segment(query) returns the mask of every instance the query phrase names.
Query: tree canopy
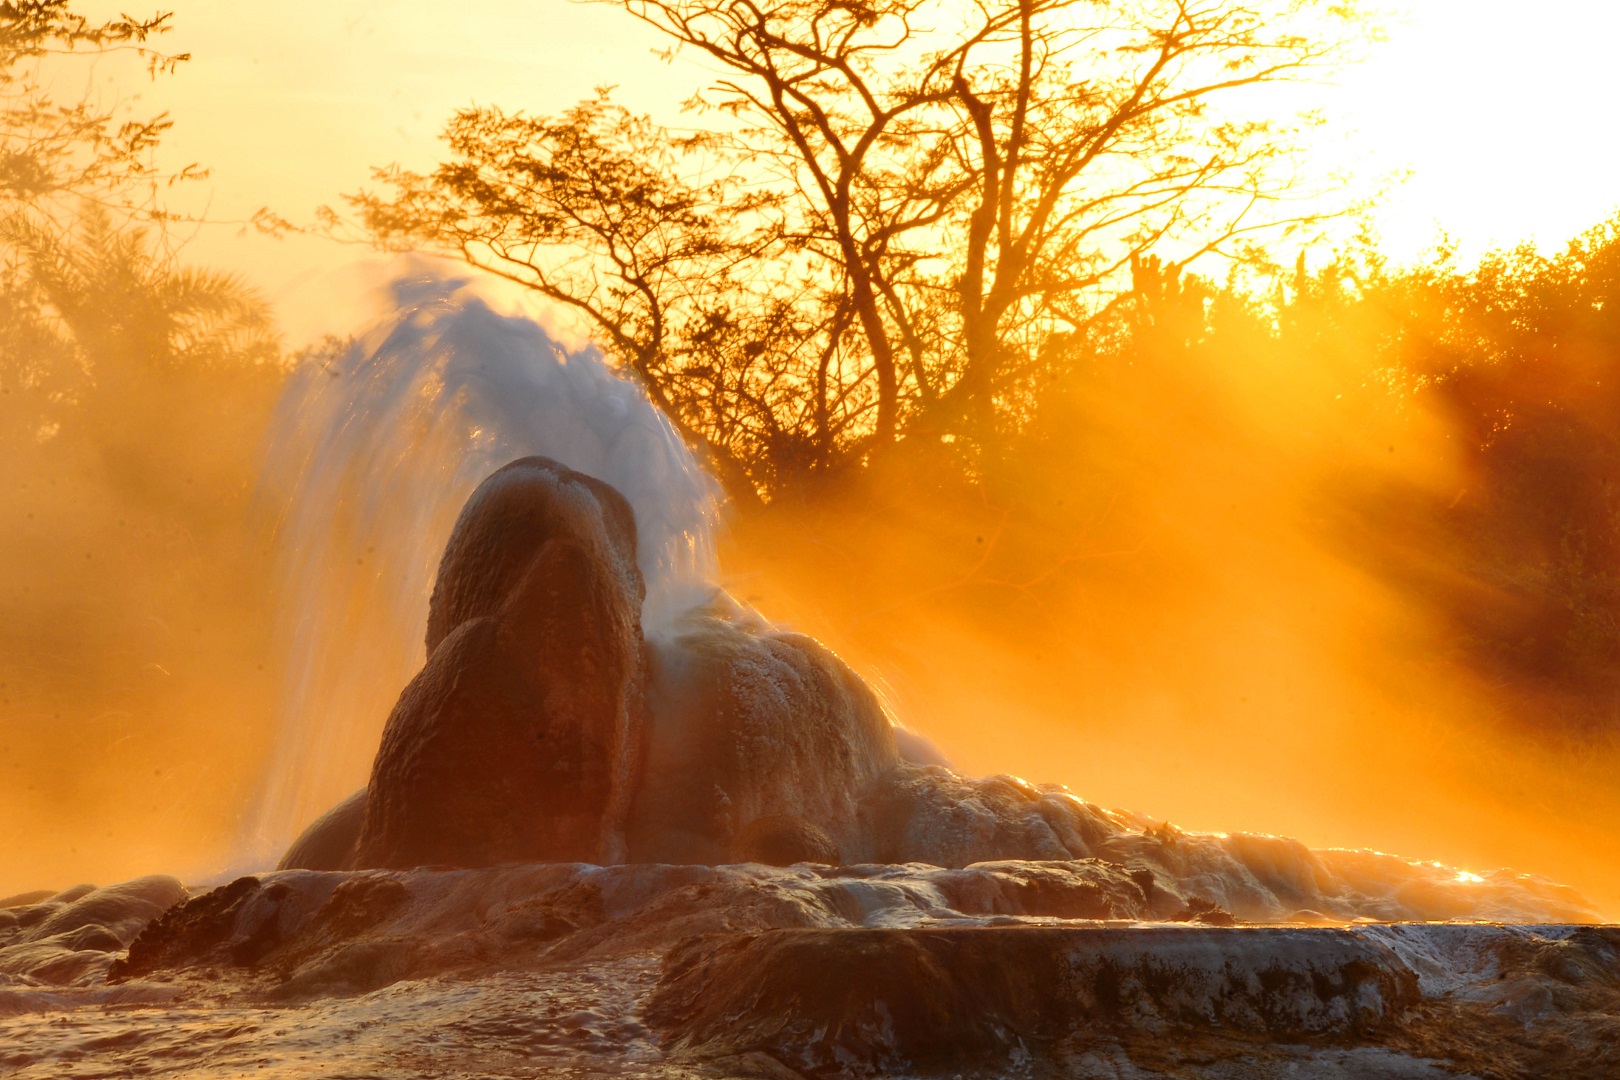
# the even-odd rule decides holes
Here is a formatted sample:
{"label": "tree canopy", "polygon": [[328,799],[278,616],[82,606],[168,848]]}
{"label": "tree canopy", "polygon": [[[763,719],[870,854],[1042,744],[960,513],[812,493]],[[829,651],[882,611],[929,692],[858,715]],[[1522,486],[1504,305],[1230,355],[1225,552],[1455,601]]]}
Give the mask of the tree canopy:
{"label": "tree canopy", "polygon": [[695,127],[669,130],[614,103],[607,88],[554,118],[491,107],[462,110],[445,131],[449,158],[430,173],[379,169],[381,188],[352,198],[365,230],[380,244],[438,249],[531,288],[572,311],[708,456],[734,495],[775,494],[883,455],[902,442],[946,450],[970,473],[986,446],[1028,420],[1035,390],[1062,360],[1061,342],[1092,330],[1124,301],[1129,269],[1155,251],[1182,264],[1320,219],[1298,167],[1300,118],[1280,118],[1241,91],[1312,76],[1340,61],[1364,25],[1349,5],[1309,0],[876,0],[622,0],[621,7],[720,74],[687,104]]}
{"label": "tree canopy", "polygon": [[124,51],[137,56],[151,77],[173,72],[189,56],[158,51],[152,43],[171,28],[168,13],[141,19],[127,15],[95,23],[72,11],[68,0],[6,0],[0,4],[0,218],[10,221],[26,210],[37,227],[41,218],[60,227],[87,201],[111,213],[153,215],[161,212],[155,196],[158,187],[177,178],[201,175],[193,165],[170,175],[161,173],[151,155],[171,123],[166,114],[143,117],[130,114],[119,101],[106,106],[88,96],[66,101],[56,95],[43,71],[53,61],[59,69],[65,58],[86,58]]}

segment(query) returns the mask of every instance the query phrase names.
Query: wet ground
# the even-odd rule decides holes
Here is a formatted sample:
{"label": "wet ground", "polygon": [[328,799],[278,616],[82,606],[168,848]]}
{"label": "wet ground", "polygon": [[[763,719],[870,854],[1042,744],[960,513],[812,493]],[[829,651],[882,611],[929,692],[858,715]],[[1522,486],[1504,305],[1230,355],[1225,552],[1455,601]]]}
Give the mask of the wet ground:
{"label": "wet ground", "polygon": [[1117,866],[1080,862],[1010,863],[954,871],[922,866],[818,868],[531,865],[472,870],[266,874],[203,892],[162,877],[0,907],[0,1075],[11,1077],[701,1077],[950,1076],[1262,1078],[1620,1077],[1620,927],[1435,923],[1259,926],[1206,910],[1177,923],[1129,918],[1131,877]]}

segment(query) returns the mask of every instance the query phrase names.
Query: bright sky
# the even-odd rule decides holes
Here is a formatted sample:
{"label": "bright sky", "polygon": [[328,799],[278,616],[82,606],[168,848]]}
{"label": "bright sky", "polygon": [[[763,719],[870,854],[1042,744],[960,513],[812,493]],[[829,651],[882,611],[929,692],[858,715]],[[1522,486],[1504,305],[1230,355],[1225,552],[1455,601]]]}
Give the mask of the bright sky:
{"label": "bright sky", "polygon": [[[212,169],[208,213],[219,220],[241,220],[266,205],[294,221],[366,183],[369,167],[394,161],[418,168],[433,164],[436,134],[455,107],[487,102],[544,113],[561,110],[603,82],[619,83],[623,102],[674,119],[673,107],[703,80],[701,71],[653,59],[657,38],[612,6],[556,0],[325,0],[170,0],[176,28],[166,45],[195,57],[176,78],[145,88],[145,104],[170,109],[176,123],[167,145],[175,163],[196,160]],[[1377,216],[1388,248],[1400,258],[1415,255],[1444,228],[1468,253],[1526,238],[1553,247],[1610,214],[1620,202],[1620,149],[1613,139],[1613,49],[1620,32],[1620,4],[1590,0],[1541,0],[1532,6],[1495,0],[1414,0],[1371,61],[1346,75],[1328,105],[1339,118],[1321,153],[1354,169],[1358,182],[1410,169]],[[348,267],[367,253],[315,240],[268,241],[225,224],[204,229],[191,244],[193,259],[241,271],[277,301],[291,339],[350,329],[344,303],[357,296],[362,273]]]}
{"label": "bright sky", "polygon": [[1407,22],[1390,27],[1389,39],[1372,60],[1342,79],[1343,106],[1356,131],[1349,144],[1367,157],[1370,172],[1410,169],[1413,176],[1390,197],[1379,216],[1385,238],[1398,255],[1415,254],[1443,227],[1469,251],[1530,240],[1553,249],[1620,208],[1620,143],[1615,142],[1615,110],[1620,101],[1615,49],[1620,36],[1620,5],[1608,0],[1541,0],[1532,4],[1495,0],[1408,0]]}

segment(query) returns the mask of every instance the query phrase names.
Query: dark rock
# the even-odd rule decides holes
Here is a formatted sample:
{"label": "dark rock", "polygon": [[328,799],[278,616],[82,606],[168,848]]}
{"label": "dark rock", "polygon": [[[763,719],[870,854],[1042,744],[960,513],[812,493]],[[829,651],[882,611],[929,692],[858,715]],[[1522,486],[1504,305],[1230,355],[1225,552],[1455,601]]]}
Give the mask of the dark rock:
{"label": "dark rock", "polygon": [[368,789],[362,788],[329,810],[304,830],[289,848],[275,869],[341,870],[350,869],[354,864],[356,847],[364,820]]}
{"label": "dark rock", "polygon": [[[247,876],[178,904],[145,929],[130,946],[127,957],[113,965],[108,977],[117,982],[162,971],[275,967],[280,974],[296,972],[301,965],[319,967],[333,962],[334,954],[394,915],[408,901],[408,889],[392,876],[337,874],[278,875],[267,880]],[[356,986],[361,990],[375,989],[375,985]]]}
{"label": "dark rock", "polygon": [[240,940],[232,940],[235,924],[245,905],[263,891],[258,878],[244,877],[175,905],[147,927],[133,941],[126,957],[114,963],[108,973],[109,981],[119,981],[165,969],[181,967],[204,958],[222,963],[236,963],[248,950],[240,949]]}
{"label": "dark rock", "polygon": [[613,486],[544,457],[534,456],[514,460],[486,478],[472,494],[459,516],[443,554],[430,603],[425,645],[430,655],[450,632],[469,619],[497,615],[543,546],[552,539],[567,539],[579,543],[625,594],[631,595],[637,612],[646,591],[636,564],[636,529],[632,507]]}
{"label": "dark rock", "polygon": [[1072,1055],[1088,1043],[1138,1035],[1158,1039],[1169,1028],[1289,1041],[1350,1040],[1377,1029],[1419,1000],[1416,978],[1389,949],[1344,932],[1273,930],[1187,930],[1001,926],[997,927],[769,931],[755,935],[688,941],[671,952],[647,1014],[677,1052],[700,1058],[731,1058],[759,1052],[809,1074],[840,1076],[983,1069],[1001,1071],[1062,1049]]}
{"label": "dark rock", "polygon": [[460,624],[436,649],[391,714],[373,768],[356,862],[363,867],[476,866],[522,861],[610,861],[616,854],[612,811],[631,749],[625,728],[633,656],[626,655],[634,625],[614,601],[586,550],[568,540],[548,541],[498,617],[479,617]]}
{"label": "dark rock", "polygon": [[635,564],[634,521],[627,503],[611,487],[542,458],[525,458],[500,470],[482,483],[463,510],[443,558],[430,612],[427,664],[402,695],[388,721],[371,775],[354,865],[363,867],[476,866],[518,861],[618,861],[624,857],[623,830],[638,761],[646,673],[639,612],[644,589]]}

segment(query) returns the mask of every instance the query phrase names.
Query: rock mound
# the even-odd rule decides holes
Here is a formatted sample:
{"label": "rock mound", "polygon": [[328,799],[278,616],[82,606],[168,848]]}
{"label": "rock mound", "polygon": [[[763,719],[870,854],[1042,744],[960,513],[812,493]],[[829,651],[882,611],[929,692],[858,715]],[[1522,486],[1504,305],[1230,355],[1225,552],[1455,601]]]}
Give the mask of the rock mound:
{"label": "rock mound", "polygon": [[[645,589],[635,562],[635,528],[630,506],[611,486],[542,458],[524,458],[497,471],[475,490],[458,520],[442,560],[428,618],[428,663],[405,690],[389,718],[373,768],[352,863],[359,866],[400,867],[434,864],[474,866],[520,861],[619,861],[625,854],[623,832],[639,756],[646,674],[639,612]],[[310,837],[308,848],[341,848],[341,842]],[[333,834],[351,822],[339,819],[326,827]]]}
{"label": "rock mound", "polygon": [[899,760],[891,725],[868,685],[834,654],[804,635],[777,632],[721,597],[684,617],[671,639],[654,643],[645,765],[629,819],[629,848],[634,861],[713,864],[733,861],[747,844],[743,832],[762,819],[792,816],[829,840],[805,847],[807,861],[870,861],[871,844],[860,817],[861,802],[892,772]]}
{"label": "rock mound", "polygon": [[1055,863],[1097,859],[1128,870],[1146,918],[1203,923],[1477,918],[1510,921],[1597,921],[1600,915],[1570,890],[1506,870],[1481,876],[1371,852],[1312,851],[1296,841],[1256,834],[1204,835],[1086,803],[1063,788],[1002,776],[968,779],[939,764],[924,742],[897,732],[867,684],[832,652],[803,635],[781,632],[718,590],[652,641],[643,640],[634,514],[614,488],[545,458],[524,458],[492,474],[470,497],[446,547],[430,611],[427,662],[390,714],[368,787],[308,829],[281,862],[287,868],[486,866],[512,862],[926,864],[949,869],[1013,859]]}
{"label": "rock mound", "polygon": [[278,863],[276,869],[341,870],[352,868],[355,861],[355,849],[365,817],[368,789],[361,788],[310,824],[291,845]]}
{"label": "rock mound", "polygon": [[524,458],[492,474],[470,497],[447,543],[430,607],[426,665],[402,694],[388,720],[367,788],[310,826],[281,860],[281,868],[480,866],[526,861],[721,863],[740,858],[834,862],[869,858],[873,846],[860,807],[900,762],[892,726],[869,687],[836,656],[806,636],[778,632],[720,594],[683,617],[675,633],[647,648],[640,623],[644,587],[636,565],[636,526],[628,503],[610,486],[544,458]]}

